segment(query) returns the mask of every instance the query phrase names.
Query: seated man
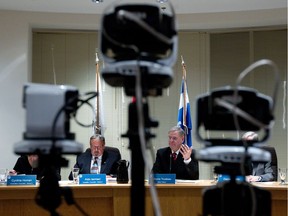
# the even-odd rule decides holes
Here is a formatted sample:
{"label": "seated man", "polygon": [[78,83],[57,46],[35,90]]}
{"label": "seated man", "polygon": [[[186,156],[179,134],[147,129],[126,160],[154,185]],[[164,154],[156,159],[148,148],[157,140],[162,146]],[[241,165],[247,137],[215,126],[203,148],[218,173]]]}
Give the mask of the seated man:
{"label": "seated man", "polygon": [[180,179],[195,180],[199,179],[199,171],[198,162],[195,158],[195,154],[192,148],[189,148],[186,144],[182,144],[185,137],[185,133],[180,126],[175,126],[170,129],[168,133],[169,141],[169,147],[162,148],[158,150],[156,156],[156,160],[153,166],[152,170],[154,174],[159,173],[165,174],[166,173],[176,173],[176,179]]}
{"label": "seated man", "polygon": [[[92,173],[99,174],[97,173],[104,174],[105,174],[109,176],[113,176],[117,174],[118,163],[117,162],[121,159],[121,155],[119,150],[117,148],[113,148],[109,147],[105,148],[105,140],[104,136],[100,135],[94,135],[90,137],[90,148],[88,149],[83,153],[77,156],[76,160],[76,164],[74,166],[75,168],[79,168],[79,174],[88,174]],[[72,173],[70,173],[69,178],[69,180],[73,180]]]}
{"label": "seated man", "polygon": [[[38,155],[34,154],[29,154],[31,155],[23,155],[18,158],[13,170],[9,171],[9,173],[13,175],[18,174],[33,175],[37,175],[37,180],[40,180],[44,175],[44,169],[46,168],[39,168],[39,159]],[[57,168],[56,171],[57,179],[60,180],[61,180],[60,169],[61,168]]]}
{"label": "seated man", "polygon": [[[250,175],[246,176],[246,181],[251,182],[262,182],[273,181],[277,179],[277,175],[276,177],[274,172],[273,174],[273,170],[271,166],[271,161],[266,162],[268,163],[254,162],[252,162],[252,175]],[[258,140],[258,134],[254,133],[256,132],[246,132],[242,137],[243,140]]]}

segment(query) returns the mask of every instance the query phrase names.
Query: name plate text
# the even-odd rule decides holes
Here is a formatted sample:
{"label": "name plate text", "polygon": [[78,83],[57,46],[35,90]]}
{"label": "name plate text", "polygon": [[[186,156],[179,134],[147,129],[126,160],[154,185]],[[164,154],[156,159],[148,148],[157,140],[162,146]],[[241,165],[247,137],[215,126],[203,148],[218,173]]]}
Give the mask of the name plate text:
{"label": "name plate text", "polygon": [[[176,174],[153,174],[154,179],[154,183],[157,184],[175,184],[176,180]],[[151,182],[152,178],[152,176],[150,180]]]}
{"label": "name plate text", "polygon": [[[230,175],[223,174],[219,174],[218,177],[218,182],[229,181],[230,181]],[[236,180],[239,181],[245,181],[244,176],[236,176]]]}

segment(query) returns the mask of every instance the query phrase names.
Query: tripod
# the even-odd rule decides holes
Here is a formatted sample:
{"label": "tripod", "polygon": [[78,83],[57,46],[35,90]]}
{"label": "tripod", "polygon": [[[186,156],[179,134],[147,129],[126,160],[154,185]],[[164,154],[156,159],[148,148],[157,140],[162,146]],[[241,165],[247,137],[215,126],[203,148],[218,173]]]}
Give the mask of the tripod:
{"label": "tripod", "polygon": [[[129,127],[128,131],[123,137],[129,137],[129,147],[131,151],[132,164],[131,173],[132,186],[131,187],[131,201],[130,203],[131,215],[144,216],[145,214],[145,187],[144,183],[145,173],[145,165],[142,152],[141,145],[140,137],[138,131],[139,126],[138,126],[137,107],[135,102],[131,102],[129,105],[129,120],[128,127]],[[151,121],[148,114],[149,113],[148,104],[143,102],[143,108],[145,131],[145,139],[146,141],[155,136],[150,133],[149,128],[158,126],[158,122]]]}
{"label": "tripod", "polygon": [[50,153],[46,155],[44,154],[39,154],[39,166],[42,171],[43,168],[43,176],[40,181],[39,189],[36,195],[35,200],[38,205],[43,208],[49,212],[51,216],[59,216],[59,214],[56,210],[61,204],[61,197],[63,196],[65,200],[68,205],[73,205],[73,203],[82,215],[88,215],[74,200],[73,193],[70,187],[60,187],[58,180],[57,168],[63,167],[68,165],[68,161],[61,157],[61,148],[52,147]]}

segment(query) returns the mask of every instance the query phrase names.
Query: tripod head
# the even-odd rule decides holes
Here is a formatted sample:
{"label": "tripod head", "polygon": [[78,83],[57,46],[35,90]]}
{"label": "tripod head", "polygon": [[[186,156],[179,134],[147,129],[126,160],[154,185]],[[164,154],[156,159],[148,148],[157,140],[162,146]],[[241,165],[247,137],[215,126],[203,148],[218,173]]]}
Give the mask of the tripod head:
{"label": "tripod head", "polygon": [[[210,92],[198,97],[196,103],[196,111],[197,115],[196,124],[196,136],[199,141],[204,144],[204,148],[198,151],[197,159],[209,162],[220,162],[225,165],[238,163],[246,166],[247,162],[256,161],[268,162],[271,158],[270,153],[263,150],[254,148],[268,140],[274,120],[274,110],[279,79],[278,74],[278,68],[272,61],[263,59],[254,63],[245,69],[239,76],[236,83],[236,87],[233,88],[229,86],[215,89]],[[263,65],[267,65],[271,66],[275,73],[275,87],[273,93],[273,98],[260,93],[254,89],[240,86],[240,81],[250,72],[255,68]],[[223,134],[228,135],[232,132],[254,131],[263,133],[259,140],[244,141],[238,134],[238,138],[223,138]],[[209,138],[204,138],[203,134],[207,134],[209,130]],[[246,175],[242,166],[242,171],[241,175]]]}
{"label": "tripod head", "polygon": [[[61,155],[68,154],[78,154],[83,152],[83,145],[74,141],[75,137],[74,133],[70,133],[70,117],[76,117],[76,111],[84,104],[91,105],[87,102],[98,94],[94,92],[86,93],[86,95],[93,95],[85,99],[80,99],[77,88],[70,86],[28,83],[23,87],[23,107],[26,108],[26,130],[23,134],[23,140],[14,145],[14,152],[19,155],[32,154],[37,154],[39,157],[39,169],[43,171],[41,180],[39,190],[36,196],[36,203],[51,213],[51,215],[58,215],[56,209],[61,203],[61,196],[69,193],[63,193],[63,189],[60,188],[58,182],[61,174],[56,172],[61,170],[59,168],[68,166],[68,161]],[[72,195],[70,192],[70,201]]]}
{"label": "tripod head", "polygon": [[[225,174],[230,176],[230,180],[223,182],[218,182],[217,185],[209,188],[204,192],[203,201],[203,215],[223,215],[227,216],[266,215],[271,215],[271,194],[267,191],[256,188],[245,181],[245,176],[252,174],[252,162],[267,162],[272,159],[270,153],[256,147],[268,140],[274,119],[273,113],[278,83],[278,71],[276,65],[272,62],[268,60],[260,60],[249,67],[241,73],[238,80],[235,88],[229,87],[218,88],[198,97],[196,103],[196,137],[205,147],[198,150],[196,156],[199,160],[207,162],[220,162],[221,166],[216,166],[214,171],[219,174]],[[254,89],[239,86],[241,79],[249,72],[256,67],[265,64],[272,66],[275,71],[276,82],[274,92],[274,98],[269,97],[260,93]],[[242,132],[253,131],[262,132],[262,137],[258,140],[245,141],[238,136],[238,138],[230,137],[232,132]],[[243,177],[243,181],[239,182],[235,180],[237,176]],[[204,135],[210,135],[204,139]]]}
{"label": "tripod head", "polygon": [[116,87],[124,87],[125,93],[129,96],[135,96],[136,73],[141,73],[142,79],[141,83],[143,96],[157,96],[162,94],[162,88],[166,88],[172,83],[173,75],[172,67],[176,61],[178,44],[177,37],[177,33],[175,29],[173,6],[164,11],[155,3],[146,4],[135,2],[124,4],[114,4],[110,7],[106,9],[102,18],[100,34],[100,49],[105,63],[105,67],[101,72],[103,79],[110,85]]}

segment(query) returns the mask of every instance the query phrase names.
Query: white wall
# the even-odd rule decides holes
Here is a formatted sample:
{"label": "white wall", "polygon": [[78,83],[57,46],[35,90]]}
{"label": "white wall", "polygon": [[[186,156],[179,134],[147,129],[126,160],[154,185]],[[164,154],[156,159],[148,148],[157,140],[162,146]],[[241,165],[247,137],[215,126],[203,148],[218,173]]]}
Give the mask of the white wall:
{"label": "white wall", "polygon": [[[1,137],[0,146],[0,167],[12,169],[17,157],[13,152],[13,145],[22,139],[22,134],[24,130],[25,119],[24,110],[22,107],[22,88],[23,84],[30,80],[31,72],[31,42],[32,28],[67,29],[71,29],[94,30],[99,29],[99,15],[89,15],[59,14],[0,11],[0,82],[0,133]],[[215,14],[201,14],[185,15],[178,16],[178,25],[179,29],[213,29],[238,27],[236,28],[259,26],[285,25],[287,12],[285,8],[282,9],[275,9],[270,11],[248,12],[244,12],[245,17],[239,12],[235,13]],[[241,20],[246,22],[242,24]]]}
{"label": "white wall", "polygon": [[0,159],[0,163],[3,168],[10,168],[14,165],[16,157],[13,152],[13,144],[22,139],[22,133],[24,126],[24,113],[21,102],[22,100],[22,85],[28,80],[31,62],[29,61],[30,57],[30,30],[29,23],[25,20],[21,19],[21,16],[9,15],[11,14],[1,13],[0,26],[1,26],[0,43],[0,95],[1,100],[0,107],[0,117],[1,121],[0,128],[1,139],[0,150],[1,154]]}

